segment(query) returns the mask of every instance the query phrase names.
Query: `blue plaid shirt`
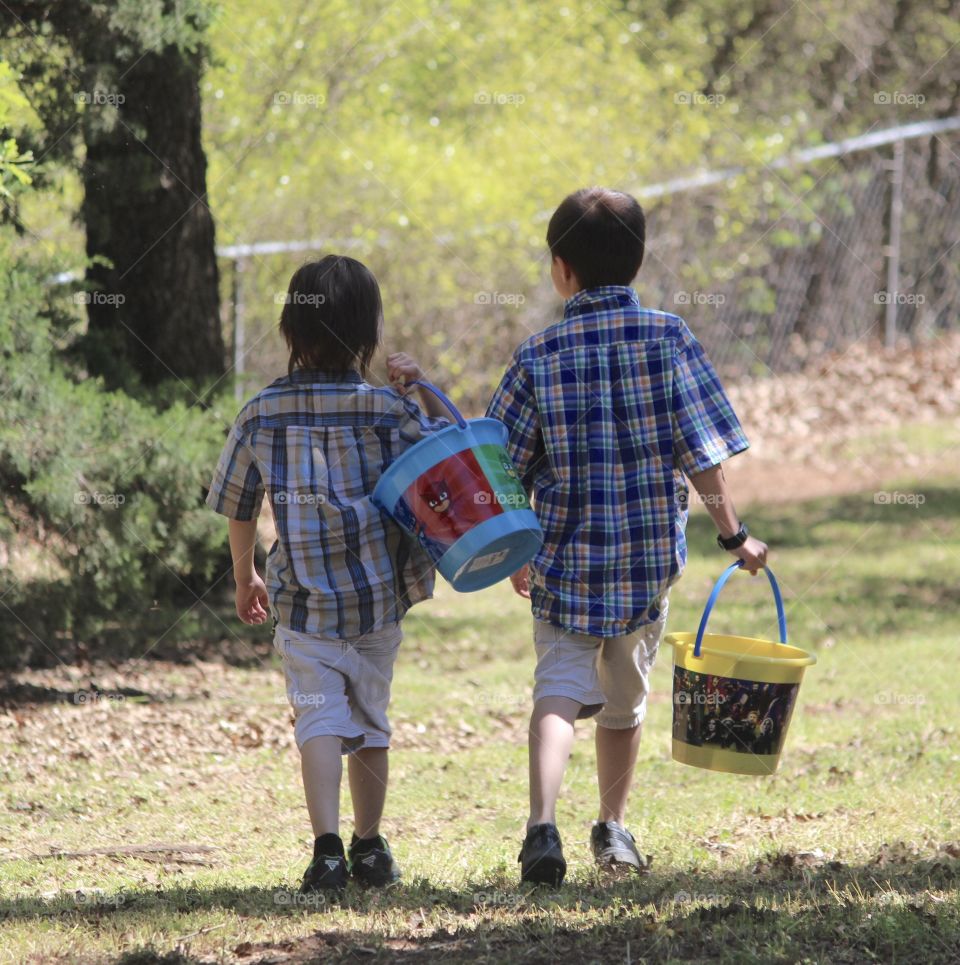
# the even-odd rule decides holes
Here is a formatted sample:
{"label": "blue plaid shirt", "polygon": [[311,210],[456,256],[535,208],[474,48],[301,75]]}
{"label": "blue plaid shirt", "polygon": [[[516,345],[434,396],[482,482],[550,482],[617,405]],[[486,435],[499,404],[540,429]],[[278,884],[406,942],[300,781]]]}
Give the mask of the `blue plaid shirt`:
{"label": "blue plaid shirt", "polygon": [[546,540],[530,567],[533,616],[572,631],[603,637],[623,635],[658,618],[664,593],[680,574],[686,561],[685,531],[688,491],[684,478],[715,466],[749,445],[715,371],[684,321],[677,316],[643,308],[633,288],[612,286],[581,291],[565,303],[564,319],[520,345],[488,408],[488,415],[503,421],[509,430],[509,451],[533,500]]}
{"label": "blue plaid shirt", "polygon": [[384,469],[426,433],[447,425],[447,420],[426,418],[414,402],[390,389],[366,384],[357,372],[334,376],[319,371],[299,370],[274,382],[244,405],[230,433],[211,483],[206,504],[231,519],[250,520],[258,516],[265,493],[269,497],[278,536],[268,556],[266,583],[275,620],[294,631],[350,639],[398,622],[410,606],[432,595],[434,582],[433,561],[373,504],[370,496]]}

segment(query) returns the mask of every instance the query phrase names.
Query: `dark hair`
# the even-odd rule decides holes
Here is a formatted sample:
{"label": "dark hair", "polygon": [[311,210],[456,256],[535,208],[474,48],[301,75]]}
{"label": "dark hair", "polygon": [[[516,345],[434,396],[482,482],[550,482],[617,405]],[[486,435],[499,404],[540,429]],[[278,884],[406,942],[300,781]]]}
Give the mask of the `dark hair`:
{"label": "dark hair", "polygon": [[317,261],[305,264],[296,271],[291,279],[285,303],[280,316],[279,329],[290,350],[289,371],[299,368],[318,369],[338,374],[357,368],[364,375],[379,344],[382,324],[382,303],[378,283],[368,268],[358,261],[347,256],[329,255]]}
{"label": "dark hair", "polygon": [[610,285],[629,285],[636,275],[643,261],[645,237],[645,217],[640,204],[630,195],[600,187],[592,187],[579,190],[567,196],[552,215],[547,231],[547,242],[552,256],[562,258],[574,272],[583,289]]}

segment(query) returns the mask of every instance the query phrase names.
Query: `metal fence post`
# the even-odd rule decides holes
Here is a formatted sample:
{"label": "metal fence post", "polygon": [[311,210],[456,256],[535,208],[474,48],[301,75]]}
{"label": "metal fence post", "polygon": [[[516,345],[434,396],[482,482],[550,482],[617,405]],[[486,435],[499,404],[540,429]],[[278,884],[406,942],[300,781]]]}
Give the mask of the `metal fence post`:
{"label": "metal fence post", "polygon": [[892,348],[896,345],[897,331],[897,319],[899,304],[901,229],[903,204],[902,199],[904,172],[904,140],[894,141],[892,159],[888,241],[885,253],[887,257],[885,320],[884,339],[887,348]]}

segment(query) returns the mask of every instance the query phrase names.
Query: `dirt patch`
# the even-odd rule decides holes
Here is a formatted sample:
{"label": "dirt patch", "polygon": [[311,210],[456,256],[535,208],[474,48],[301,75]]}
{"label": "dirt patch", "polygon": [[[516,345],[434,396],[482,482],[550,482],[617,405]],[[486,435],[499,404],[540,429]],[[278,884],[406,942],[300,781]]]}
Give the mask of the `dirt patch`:
{"label": "dirt patch", "polygon": [[925,452],[901,433],[906,426],[953,426],[960,415],[960,335],[953,334],[916,346],[905,345],[889,351],[873,343],[855,343],[841,353],[823,357],[798,374],[745,381],[729,387],[729,394],[751,441],[751,450],[731,460],[726,467],[739,503],[779,503],[860,492],[878,487],[890,477],[891,467],[916,478],[937,475],[960,476],[960,445],[948,445],[945,450]]}

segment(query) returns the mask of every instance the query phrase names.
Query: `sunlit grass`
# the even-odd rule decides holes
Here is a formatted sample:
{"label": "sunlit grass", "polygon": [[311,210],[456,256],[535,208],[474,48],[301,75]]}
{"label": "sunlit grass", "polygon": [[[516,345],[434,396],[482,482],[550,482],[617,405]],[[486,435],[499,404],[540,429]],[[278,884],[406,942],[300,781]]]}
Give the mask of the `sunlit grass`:
{"label": "sunlit grass", "polygon": [[[653,862],[650,876],[611,882],[596,877],[587,845],[597,799],[590,724],[582,724],[558,816],[571,871],[556,894],[520,889],[516,860],[526,808],[526,729],[533,663],[529,612],[506,585],[465,597],[442,587],[436,600],[411,612],[396,677],[393,712],[396,740],[386,831],[405,872],[404,884],[387,894],[349,893],[342,907],[297,908],[289,897],[308,859],[309,831],[275,663],[264,669],[157,667],[155,689],[175,699],[94,707],[60,703],[10,709],[0,720],[5,821],[0,834],[0,961],[155,960],[251,960],[294,951],[286,943],[303,940],[301,960],[362,954],[365,960],[528,961],[620,961],[699,959],[722,961],[951,961],[960,940],[960,820],[956,658],[960,560],[960,491],[943,483],[919,486],[921,505],[878,505],[868,493],[750,511],[751,527],[774,547],[773,566],[786,592],[791,643],[816,651],[819,663],[807,673],[779,772],[772,778],[747,778],[698,771],[670,760],[669,652],[659,658],[629,822]],[[671,629],[694,629],[711,583],[725,564],[704,517],[691,521],[689,570],[671,597]],[[743,575],[728,584],[710,628],[769,636],[777,625],[767,582]],[[215,850],[40,859],[54,847],[70,853],[148,843]],[[344,834],[349,834],[349,800],[344,796]]]}

